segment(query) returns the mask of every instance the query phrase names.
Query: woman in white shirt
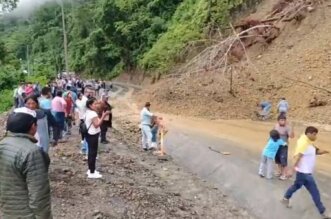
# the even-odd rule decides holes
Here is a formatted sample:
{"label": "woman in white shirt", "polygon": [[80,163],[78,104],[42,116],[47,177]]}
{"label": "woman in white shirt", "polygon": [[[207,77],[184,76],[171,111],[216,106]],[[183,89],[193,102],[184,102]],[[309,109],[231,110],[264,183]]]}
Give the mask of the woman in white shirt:
{"label": "woman in white shirt", "polygon": [[99,172],[95,170],[95,166],[98,149],[98,145],[99,135],[101,131],[100,127],[104,120],[106,116],[107,116],[111,113],[108,111],[103,112],[101,118],[98,117],[97,110],[97,100],[94,98],[90,98],[86,103],[87,110],[86,111],[85,118],[85,122],[87,129],[88,127],[88,132],[86,136],[85,137],[88,144],[88,165],[89,169],[87,173],[88,174],[88,178],[101,178],[102,176]]}
{"label": "woman in white shirt", "polygon": [[[85,100],[83,99],[83,95],[82,93],[78,93],[78,97],[75,103],[76,107],[76,109],[75,107],[78,117],[78,118],[80,122],[80,123],[84,122],[86,109],[86,103],[87,99]],[[82,133],[81,132],[82,138],[82,144],[84,140],[84,137]]]}

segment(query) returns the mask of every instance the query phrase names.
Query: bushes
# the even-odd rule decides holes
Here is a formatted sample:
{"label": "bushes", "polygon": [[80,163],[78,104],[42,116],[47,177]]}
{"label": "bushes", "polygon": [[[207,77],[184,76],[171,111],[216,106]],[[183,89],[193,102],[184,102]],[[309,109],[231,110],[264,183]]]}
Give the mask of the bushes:
{"label": "bushes", "polygon": [[[205,38],[207,33],[216,26],[222,29],[228,26],[230,14],[239,5],[248,0],[152,0],[148,1],[140,0],[86,0],[75,3],[75,7],[69,6],[65,8],[69,46],[69,63],[71,70],[91,75],[101,76],[106,78],[113,77],[124,71],[131,71],[137,68],[150,72],[167,73],[177,61],[184,61],[185,57],[181,57],[181,53],[188,43]],[[0,31],[0,35],[4,36],[10,55],[18,60],[21,58],[25,63],[27,48],[30,48],[32,54],[30,58],[31,63],[34,62],[34,73],[43,75],[56,74],[64,69],[61,14],[59,5],[51,2],[46,4],[36,11],[29,19],[29,23],[25,21],[17,22],[13,25],[8,24],[4,26],[4,34]],[[1,48],[0,44],[0,59],[3,59]],[[16,61],[16,67],[21,64]]]}
{"label": "bushes", "polygon": [[177,9],[171,21],[168,29],[153,46],[149,51],[145,53],[143,57],[139,62],[140,67],[147,71],[153,71],[166,73],[175,63],[180,53],[186,46],[189,42],[200,39],[204,37],[205,30],[211,28],[215,25],[221,29],[221,30],[228,26],[228,22],[230,21],[230,11],[243,3],[243,0],[234,0],[230,1],[218,0],[211,1],[201,0],[185,0]]}
{"label": "bushes", "polygon": [[0,113],[4,112],[8,110],[12,107],[14,102],[13,99],[13,90],[5,89],[7,90],[1,90],[0,93]]}

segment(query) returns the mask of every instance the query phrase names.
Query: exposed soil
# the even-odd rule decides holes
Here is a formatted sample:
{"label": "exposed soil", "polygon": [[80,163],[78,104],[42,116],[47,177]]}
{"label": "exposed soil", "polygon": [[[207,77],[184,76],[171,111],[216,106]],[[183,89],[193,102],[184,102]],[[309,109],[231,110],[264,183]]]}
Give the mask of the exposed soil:
{"label": "exposed soil", "polygon": [[215,187],[186,172],[178,166],[168,156],[166,161],[160,160],[149,152],[144,152],[135,144],[139,141],[137,125],[115,117],[117,121],[116,130],[112,131],[110,145],[101,145],[99,159],[97,163],[98,169],[105,177],[100,180],[89,180],[86,175],[87,165],[83,156],[78,153],[79,136],[77,134],[71,137],[68,142],[53,150],[51,154],[52,163],[51,164],[50,175],[52,190],[52,199],[55,218],[140,218],[246,218],[252,218],[247,211],[237,206],[227,197]]}
{"label": "exposed soil", "polygon": [[[281,97],[287,97],[291,107],[290,116],[295,119],[331,124],[331,93],[322,89],[331,90],[331,72],[330,68],[331,56],[331,22],[327,15],[331,13],[331,7],[327,6],[328,2],[320,1],[324,3],[317,6],[315,10],[300,22],[295,21],[287,23],[279,36],[269,46],[255,45],[248,50],[251,64],[243,65],[233,76],[233,92],[230,94],[230,75],[219,72],[208,72],[175,78],[166,78],[142,91],[136,96],[138,103],[142,105],[146,101],[152,102],[153,108],[157,111],[181,115],[203,117],[211,119],[242,119],[253,118],[257,102],[264,100],[270,100],[273,104],[273,115],[276,116],[275,107]],[[248,16],[253,19],[263,19],[273,8],[275,1],[265,0],[259,7],[256,13]]]}

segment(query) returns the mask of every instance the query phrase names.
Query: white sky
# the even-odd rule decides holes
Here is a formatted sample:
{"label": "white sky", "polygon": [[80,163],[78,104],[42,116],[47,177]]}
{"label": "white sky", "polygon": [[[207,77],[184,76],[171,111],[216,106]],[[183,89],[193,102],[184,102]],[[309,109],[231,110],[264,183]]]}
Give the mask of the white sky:
{"label": "white sky", "polygon": [[13,14],[18,15],[27,15],[34,9],[44,3],[51,0],[19,0],[18,5],[18,6],[13,12]]}

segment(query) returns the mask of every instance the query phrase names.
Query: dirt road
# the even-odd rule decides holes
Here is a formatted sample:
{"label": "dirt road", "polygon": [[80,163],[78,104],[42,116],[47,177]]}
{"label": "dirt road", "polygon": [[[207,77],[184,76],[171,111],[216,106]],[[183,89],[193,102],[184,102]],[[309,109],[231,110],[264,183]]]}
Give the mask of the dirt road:
{"label": "dirt road", "polygon": [[[137,145],[137,136],[139,136],[135,129],[128,129],[126,120],[128,113],[123,117],[117,111],[124,113],[129,109],[121,111],[121,105],[115,104],[114,117],[114,128],[108,136],[111,141],[109,145],[100,144],[99,156],[97,163],[97,168],[104,177],[99,180],[91,180],[86,178],[87,165],[83,155],[79,154],[80,136],[79,138],[77,127],[73,127],[73,134],[66,143],[61,144],[50,151],[51,161],[50,174],[52,193],[52,203],[54,218],[75,219],[79,218],[94,219],[129,219],[137,218],[142,219],[195,218],[226,219],[230,218],[247,219],[255,217],[243,208],[238,206],[228,197],[212,184],[202,180],[179,166],[170,158],[165,161],[159,160],[149,152],[143,152]],[[131,90],[120,88],[116,92],[121,96],[130,94]]]}
{"label": "dirt road", "polygon": [[[255,215],[259,218],[311,219],[320,218],[309,196],[305,190],[300,191],[293,199],[293,210],[285,209],[279,202],[285,190],[291,183],[293,179],[285,182],[277,180],[267,181],[260,179],[257,175],[257,170],[262,149],[267,139],[268,133],[274,124],[265,122],[255,122],[246,120],[230,121],[211,121],[194,118],[185,118],[177,116],[162,114],[167,120],[170,131],[166,138],[166,148],[168,153],[182,166],[206,180],[214,184],[228,195],[235,198],[238,204],[247,208]],[[322,193],[321,194],[326,206],[331,210],[331,194],[328,188],[331,177],[330,173],[331,167],[331,157],[327,155],[319,158],[316,177]],[[122,106],[120,110],[123,116],[137,124],[138,122],[137,107],[131,97],[133,89],[130,89],[126,94],[116,98],[115,102]],[[331,134],[326,131],[322,131],[319,135],[318,145],[323,148],[330,150]],[[300,122],[295,125],[295,132],[298,137],[305,127]],[[210,150],[210,146],[214,150],[230,152],[228,156],[221,155]],[[290,150],[292,153],[295,143],[295,138],[290,144]]]}

